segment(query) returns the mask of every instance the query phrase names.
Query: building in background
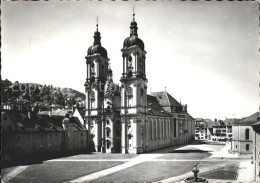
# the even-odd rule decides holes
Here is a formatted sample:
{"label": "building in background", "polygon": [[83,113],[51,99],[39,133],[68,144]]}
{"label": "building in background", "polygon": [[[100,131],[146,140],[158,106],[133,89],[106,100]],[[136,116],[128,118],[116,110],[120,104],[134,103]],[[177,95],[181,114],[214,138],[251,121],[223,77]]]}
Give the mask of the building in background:
{"label": "building in background", "polygon": [[203,141],[207,141],[211,138],[212,132],[212,127],[214,124],[214,122],[210,119],[196,118],[195,127],[195,140]]}
{"label": "building in background", "polygon": [[205,119],[200,118],[196,118],[195,127],[195,140],[201,140],[203,141],[207,139],[207,133],[208,135],[207,127],[207,123]]}
{"label": "building in background", "polygon": [[212,126],[212,132],[210,136],[210,138],[208,138],[208,141],[213,142],[222,143],[226,143],[227,141],[231,141],[232,139],[232,125],[225,125],[221,124],[223,125],[216,125]]}
{"label": "building in background", "polygon": [[[36,108],[31,109],[29,103],[14,102],[10,102],[7,104],[3,105],[1,113],[2,121],[1,125],[2,129],[2,152],[1,156],[4,163],[17,162],[24,160],[29,160],[33,159],[37,160],[54,156],[59,156],[67,154],[84,153],[88,151],[88,130],[83,126],[78,118],[68,114],[64,115],[63,113],[53,113],[53,111],[41,112],[39,114]],[[5,107],[10,106],[12,107]]]}
{"label": "building in background", "polygon": [[252,126],[255,122],[256,123],[260,114],[259,112],[257,112],[246,118],[244,118],[240,120],[236,120],[234,121],[232,133],[233,137],[231,145],[231,151],[236,153],[243,154],[252,154],[253,152],[253,148],[254,132]]}
{"label": "building in background", "polygon": [[230,122],[231,118],[227,121],[217,120],[213,121],[209,119],[196,118],[195,131],[195,140],[196,140],[213,143],[226,143],[227,141],[231,141],[232,137],[232,126]]}
{"label": "building in background", "polygon": [[141,153],[168,146],[187,143],[192,141],[194,133],[194,120],[189,114],[187,110],[187,105],[182,105],[178,102],[166,91],[160,92],[155,92],[150,95],[147,94],[147,85],[148,81],[146,77],[146,54],[144,42],[138,36],[137,30],[138,28],[134,16],[130,26],[130,36],[125,39],[123,43],[122,54],[123,64],[121,81],[121,85],[113,83],[113,75],[110,66],[110,62],[105,48],[101,46],[101,39],[97,24],[97,29],[94,34],[94,41],[93,45],[89,47],[86,58],[87,68],[87,76],[85,84],[86,96],[86,111],[85,118],[90,132],[90,136],[96,151],[100,152]]}
{"label": "building in background", "polygon": [[257,122],[252,125],[253,131],[254,129],[253,140],[253,156],[255,171],[255,181],[258,182],[260,181],[260,123],[259,116]]}

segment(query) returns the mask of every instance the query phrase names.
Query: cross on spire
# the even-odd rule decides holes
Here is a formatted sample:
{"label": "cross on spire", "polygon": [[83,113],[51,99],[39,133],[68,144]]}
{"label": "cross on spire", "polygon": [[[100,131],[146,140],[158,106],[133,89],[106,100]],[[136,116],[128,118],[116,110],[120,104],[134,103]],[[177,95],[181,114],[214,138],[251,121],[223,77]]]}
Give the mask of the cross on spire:
{"label": "cross on spire", "polygon": [[98,22],[99,16],[96,16],[97,25],[96,23],[97,30],[98,32]]}
{"label": "cross on spire", "polygon": [[132,7],[133,11],[133,21],[135,21],[135,5],[133,3]]}

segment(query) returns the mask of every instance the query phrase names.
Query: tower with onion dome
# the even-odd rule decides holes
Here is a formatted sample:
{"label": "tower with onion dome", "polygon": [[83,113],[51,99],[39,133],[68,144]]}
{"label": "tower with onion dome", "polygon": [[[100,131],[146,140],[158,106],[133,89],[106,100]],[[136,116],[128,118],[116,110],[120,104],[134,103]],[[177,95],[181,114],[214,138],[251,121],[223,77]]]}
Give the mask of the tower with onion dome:
{"label": "tower with onion dome", "polygon": [[125,39],[123,45],[122,51],[123,63],[123,71],[121,79],[121,114],[122,136],[121,143],[122,153],[141,153],[144,151],[145,143],[145,117],[142,116],[146,114],[147,102],[147,83],[145,67],[145,58],[146,53],[144,44],[142,40],[138,37],[138,30],[137,23],[135,20],[135,13],[133,13],[133,19],[130,25],[130,36]]}
{"label": "tower with onion dome", "polygon": [[86,122],[92,139],[90,140],[94,142],[96,151],[100,151],[102,144],[102,125],[101,121],[102,115],[101,115],[104,98],[104,86],[106,82],[107,78],[108,71],[109,59],[107,56],[107,52],[105,48],[101,46],[101,35],[98,29],[98,21],[97,23],[97,27],[94,33],[94,41],[93,45],[88,48],[86,57],[87,75],[85,84],[86,102]]}

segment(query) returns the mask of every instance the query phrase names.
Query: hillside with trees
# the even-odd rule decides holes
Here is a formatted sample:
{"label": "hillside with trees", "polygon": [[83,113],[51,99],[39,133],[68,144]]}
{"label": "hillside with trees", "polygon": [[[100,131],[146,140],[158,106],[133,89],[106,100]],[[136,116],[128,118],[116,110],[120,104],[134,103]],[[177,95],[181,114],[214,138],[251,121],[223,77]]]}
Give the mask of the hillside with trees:
{"label": "hillside with trees", "polygon": [[7,79],[3,80],[1,78],[1,103],[4,103],[10,101],[28,101],[32,103],[36,103],[45,106],[50,106],[71,107],[77,103],[82,106],[83,104],[84,106],[85,95],[82,93],[73,89],[69,88],[65,88],[55,87],[51,85],[45,85],[34,83],[20,83],[17,81],[13,83]]}

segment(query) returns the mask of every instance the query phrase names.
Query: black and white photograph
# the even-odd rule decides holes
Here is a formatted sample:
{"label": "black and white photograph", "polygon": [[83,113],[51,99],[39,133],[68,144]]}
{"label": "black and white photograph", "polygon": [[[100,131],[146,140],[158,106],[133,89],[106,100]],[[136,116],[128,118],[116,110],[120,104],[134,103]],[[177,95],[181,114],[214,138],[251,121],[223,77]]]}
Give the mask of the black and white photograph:
{"label": "black and white photograph", "polygon": [[1,182],[6,183],[136,183],[149,182],[172,183],[254,183],[260,182],[260,57],[259,53],[260,47],[260,5],[259,0],[238,1],[176,0],[139,1],[95,0],[41,0],[37,1],[17,0],[2,0],[1,5]]}

